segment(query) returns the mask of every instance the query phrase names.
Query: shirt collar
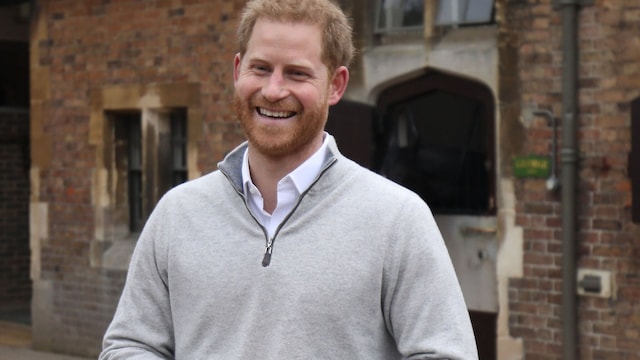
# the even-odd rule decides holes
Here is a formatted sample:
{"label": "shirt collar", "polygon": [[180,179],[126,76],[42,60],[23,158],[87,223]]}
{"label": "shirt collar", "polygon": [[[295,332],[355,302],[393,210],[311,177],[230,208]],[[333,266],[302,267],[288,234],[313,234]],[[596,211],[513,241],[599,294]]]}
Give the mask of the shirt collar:
{"label": "shirt collar", "polygon": [[[325,157],[328,151],[329,140],[330,136],[325,131],[323,138],[323,142],[320,148],[315,153],[286,176],[278,182],[279,184],[289,178],[296,188],[299,194],[300,194],[309,188],[321,170]],[[242,175],[244,191],[246,195],[248,190],[248,185],[252,183],[248,161],[248,148],[244,153],[242,165]]]}

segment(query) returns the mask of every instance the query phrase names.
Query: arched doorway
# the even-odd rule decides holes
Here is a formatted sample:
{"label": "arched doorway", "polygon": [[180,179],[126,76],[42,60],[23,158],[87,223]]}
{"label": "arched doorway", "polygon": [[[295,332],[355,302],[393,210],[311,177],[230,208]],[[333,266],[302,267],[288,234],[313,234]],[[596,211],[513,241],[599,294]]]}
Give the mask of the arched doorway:
{"label": "arched doorway", "polygon": [[496,359],[496,324],[498,307],[496,263],[497,250],[495,184],[495,103],[491,90],[481,83],[430,69],[426,70],[411,80],[390,86],[380,92],[375,107],[344,100],[331,109],[327,130],[334,135],[343,153],[367,167],[415,191],[430,205],[445,239],[461,285],[473,323],[481,359]]}

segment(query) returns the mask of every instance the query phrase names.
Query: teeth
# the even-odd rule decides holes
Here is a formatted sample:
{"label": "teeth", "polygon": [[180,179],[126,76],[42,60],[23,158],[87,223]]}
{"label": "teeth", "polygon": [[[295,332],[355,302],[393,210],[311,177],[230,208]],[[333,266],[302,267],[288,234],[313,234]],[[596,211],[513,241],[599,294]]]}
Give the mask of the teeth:
{"label": "teeth", "polygon": [[258,108],[258,113],[261,115],[269,117],[278,118],[287,118],[292,116],[296,113],[292,112],[278,111],[272,111],[262,108]]}

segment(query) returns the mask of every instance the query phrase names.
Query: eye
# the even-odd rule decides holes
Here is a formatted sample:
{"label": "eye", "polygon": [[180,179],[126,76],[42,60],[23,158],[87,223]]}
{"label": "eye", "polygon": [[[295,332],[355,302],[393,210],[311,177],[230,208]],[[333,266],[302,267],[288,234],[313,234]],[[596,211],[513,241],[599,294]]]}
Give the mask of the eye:
{"label": "eye", "polygon": [[253,71],[258,74],[267,74],[270,72],[270,68],[268,66],[264,65],[257,64],[251,66],[252,71]]}
{"label": "eye", "polygon": [[289,73],[290,76],[295,80],[303,80],[308,78],[309,76],[310,75],[306,72],[299,70],[291,70]]}

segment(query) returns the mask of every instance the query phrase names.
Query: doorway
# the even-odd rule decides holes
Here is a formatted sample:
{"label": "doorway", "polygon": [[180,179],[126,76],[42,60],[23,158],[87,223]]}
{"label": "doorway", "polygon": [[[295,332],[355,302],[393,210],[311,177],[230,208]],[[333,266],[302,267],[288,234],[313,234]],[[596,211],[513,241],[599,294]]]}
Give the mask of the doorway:
{"label": "doorway", "polygon": [[5,341],[11,340],[10,345],[20,345],[30,339],[31,305],[32,286],[30,275],[29,219],[30,171],[29,60],[29,22],[26,1],[14,1],[0,6],[0,17],[4,25],[0,31],[0,51],[3,55],[0,59],[0,169],[0,246],[0,340]]}
{"label": "doorway", "polygon": [[474,329],[481,360],[496,359],[496,340],[498,304],[496,262],[497,250],[495,184],[495,109],[493,93],[485,84],[425,68],[423,73],[411,80],[388,87],[381,92],[374,106],[344,100],[332,107],[326,129],[334,135],[341,150],[348,157],[419,194],[431,208],[445,240],[463,291]]}

